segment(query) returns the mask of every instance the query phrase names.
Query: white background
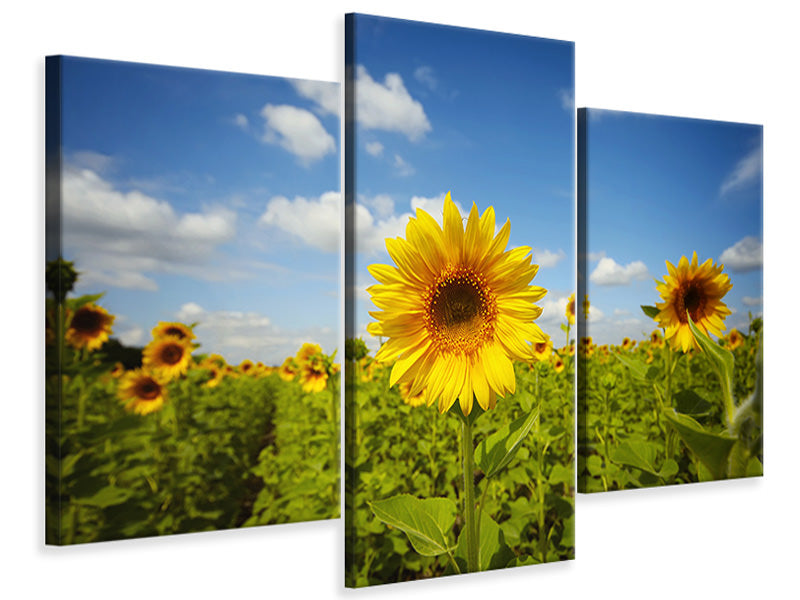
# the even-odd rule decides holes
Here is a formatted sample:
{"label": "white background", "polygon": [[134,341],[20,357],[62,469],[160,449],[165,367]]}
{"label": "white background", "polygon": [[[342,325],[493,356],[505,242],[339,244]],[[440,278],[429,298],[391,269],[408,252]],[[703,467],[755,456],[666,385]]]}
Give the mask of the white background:
{"label": "white background", "polygon": [[[2,155],[2,284],[0,418],[2,547],[0,584],[4,598],[37,597],[45,593],[67,598],[253,597],[276,598],[352,596],[376,598],[507,597],[539,598],[744,597],[759,595],[786,597],[796,593],[798,472],[797,467],[798,394],[796,386],[798,214],[796,180],[798,165],[798,22],[788,2],[578,2],[514,3],[501,0],[437,3],[430,0],[326,2],[177,2],[141,0],[127,3],[64,1],[11,2],[3,10],[0,151]],[[43,56],[55,53],[338,81],[343,75],[343,13],[354,11],[576,41],[576,105],[759,123],[765,125],[765,345],[766,399],[765,478],[577,497],[577,561],[355,591],[343,590],[342,521],[314,523],[57,549],[43,546],[43,329]]]}

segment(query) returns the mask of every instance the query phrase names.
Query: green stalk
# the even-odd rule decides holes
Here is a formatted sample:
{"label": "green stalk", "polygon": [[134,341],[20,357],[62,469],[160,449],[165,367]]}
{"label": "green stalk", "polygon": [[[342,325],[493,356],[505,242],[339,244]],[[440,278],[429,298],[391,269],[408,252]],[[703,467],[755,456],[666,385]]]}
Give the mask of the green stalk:
{"label": "green stalk", "polygon": [[472,426],[467,416],[462,421],[462,443],[464,486],[464,511],[467,546],[467,572],[475,572],[479,570],[478,554],[477,524],[475,510],[474,487],[474,452]]}

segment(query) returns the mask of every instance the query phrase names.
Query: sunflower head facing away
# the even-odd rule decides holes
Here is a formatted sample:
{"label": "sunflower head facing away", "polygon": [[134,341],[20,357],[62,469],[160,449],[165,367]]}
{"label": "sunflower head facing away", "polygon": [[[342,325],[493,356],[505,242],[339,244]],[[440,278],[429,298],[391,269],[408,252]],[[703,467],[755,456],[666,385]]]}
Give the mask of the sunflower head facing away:
{"label": "sunflower head facing away", "polygon": [[78,349],[85,348],[89,351],[99,349],[108,339],[112,331],[111,326],[114,320],[114,316],[109,314],[104,308],[93,304],[86,304],[75,310],[70,320],[65,336],[67,343]]}
{"label": "sunflower head facing away", "polygon": [[144,350],[142,357],[143,366],[158,374],[167,381],[186,373],[190,362],[192,347],[189,340],[171,336],[154,339]]}
{"label": "sunflower head facing away", "polygon": [[539,267],[531,262],[531,247],[521,247],[507,250],[511,223],[507,221],[495,237],[495,210],[490,206],[481,216],[473,203],[465,228],[458,209],[448,193],[445,197],[442,228],[425,210],[417,209],[416,218],[410,218],[406,228],[406,238],[386,239],[386,247],[395,265],[372,264],[368,270],[379,283],[368,288],[374,303],[380,310],[369,313],[377,320],[368,325],[369,334],[388,338],[376,355],[377,360],[387,363],[395,360],[389,384],[410,383],[409,396],[424,393],[428,406],[438,401],[439,412],[446,412],[458,398],[463,415],[471,412],[474,398],[484,410],[495,407],[497,398],[515,391],[514,359],[528,362],[535,359],[531,343],[546,342],[548,338],[534,322],[543,310],[533,303],[547,294],[545,288],[529,285]]}
{"label": "sunflower head facing away", "polygon": [[155,374],[143,369],[137,369],[124,374],[120,380],[118,394],[126,409],[132,412],[143,415],[162,409],[166,395],[163,381]]}
{"label": "sunflower head facing away", "polygon": [[189,341],[194,340],[196,337],[191,328],[179,322],[159,322],[157,326],[152,331],[152,335],[153,339],[158,339],[164,337],[175,337],[182,340]]}
{"label": "sunflower head facing away", "polygon": [[655,304],[660,312],[655,317],[661,327],[665,328],[665,340],[669,341],[673,349],[680,349],[685,352],[692,348],[699,348],[693,336],[688,322],[687,313],[697,327],[705,333],[720,336],[725,327],[723,319],[732,312],[721,300],[732,287],[728,275],[722,272],[723,264],[714,265],[712,259],[708,259],[702,264],[698,264],[697,254],[695,251],[690,262],[686,256],[682,256],[677,267],[666,261],[668,275],[663,276],[664,282],[657,285],[657,289],[663,301]]}

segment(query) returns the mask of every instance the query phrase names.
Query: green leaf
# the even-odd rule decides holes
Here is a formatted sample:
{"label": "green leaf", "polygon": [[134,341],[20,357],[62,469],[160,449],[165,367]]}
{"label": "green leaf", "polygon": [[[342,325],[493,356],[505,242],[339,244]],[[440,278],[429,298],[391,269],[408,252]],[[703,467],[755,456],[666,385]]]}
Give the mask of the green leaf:
{"label": "green leaf", "polygon": [[653,444],[642,441],[624,441],[611,452],[611,460],[616,463],[634,467],[657,476],[660,472],[655,468],[655,463],[657,451]]}
{"label": "green leaf", "polygon": [[695,339],[709,360],[720,381],[724,397],[732,402],[734,358],[732,353],[712,340],[695,325],[687,314],[688,323]]}
{"label": "green leaf", "polygon": [[692,390],[683,390],[672,396],[678,413],[690,415],[703,415],[708,413],[713,405],[704,399]]}
{"label": "green leaf", "polygon": [[[478,570],[483,571],[501,568],[505,568],[511,560],[515,559],[515,553],[506,545],[504,533],[501,528],[486,512],[482,512],[480,522],[480,531],[478,565]],[[462,573],[467,572],[467,555],[466,530],[462,529],[455,552],[455,559]]]}
{"label": "green leaf", "polygon": [[475,450],[476,461],[479,468],[485,473],[486,477],[493,477],[512,460],[522,442],[529,432],[539,415],[539,406],[535,410],[503,427],[480,443]]}
{"label": "green leaf", "polygon": [[382,521],[405,532],[415,550],[420,554],[426,556],[437,556],[448,552],[453,549],[449,541],[449,533],[454,526],[457,510],[456,504],[450,499],[440,498],[419,499],[408,494],[402,494],[386,499],[368,503],[373,513]]}
{"label": "green leaf", "polygon": [[124,503],[131,496],[131,491],[113,486],[106,486],[90,497],[76,499],[76,503],[93,506],[100,508],[104,508]]}
{"label": "green leaf", "polygon": [[655,306],[645,305],[641,305],[641,308],[645,315],[652,319],[656,318],[660,311]]}
{"label": "green leaf", "polygon": [[677,413],[674,409],[664,409],[662,414],[674,428],[687,446],[700,460],[708,469],[715,479],[721,479],[725,477],[729,455],[737,439],[725,435],[708,432],[695,420],[689,416]]}
{"label": "green leaf", "polygon": [[647,380],[648,365],[638,358],[625,357],[615,351],[614,357],[630,370],[632,376],[637,379],[644,381]]}

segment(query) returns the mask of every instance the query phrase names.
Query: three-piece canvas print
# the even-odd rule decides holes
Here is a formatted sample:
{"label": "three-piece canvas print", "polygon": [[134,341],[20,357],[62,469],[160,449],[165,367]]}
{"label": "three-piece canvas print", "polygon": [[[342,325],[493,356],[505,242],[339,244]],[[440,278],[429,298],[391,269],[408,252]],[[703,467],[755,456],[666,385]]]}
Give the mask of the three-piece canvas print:
{"label": "three-piece canvas print", "polygon": [[[574,43],[361,15],[346,16],[344,83],[332,83],[68,57],[48,57],[46,65],[46,288],[45,341],[46,543],[61,545],[335,518],[344,504],[345,586],[358,587],[574,559],[575,494],[762,475],[762,127],[574,107]],[[340,183],[340,114],[344,119],[344,180]],[[345,446],[340,470],[340,412]]]}

